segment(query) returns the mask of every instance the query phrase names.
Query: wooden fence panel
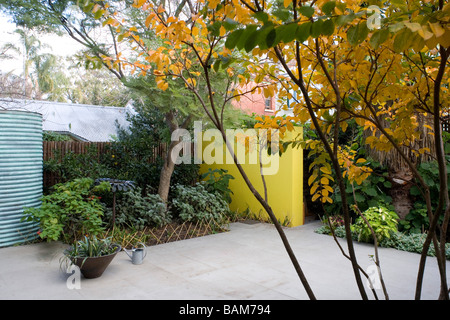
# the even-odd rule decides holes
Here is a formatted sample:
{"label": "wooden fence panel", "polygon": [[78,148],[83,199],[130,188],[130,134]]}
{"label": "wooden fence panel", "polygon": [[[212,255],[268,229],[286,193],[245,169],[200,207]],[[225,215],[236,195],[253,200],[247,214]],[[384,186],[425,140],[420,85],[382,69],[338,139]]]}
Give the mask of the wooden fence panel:
{"label": "wooden fence panel", "polygon": [[[80,154],[86,154],[92,146],[97,149],[97,158],[99,161],[102,155],[107,153],[108,147],[112,143],[108,142],[90,142],[68,141],[43,141],[43,161],[55,160],[60,161],[69,153]],[[44,188],[50,187],[61,181],[60,178],[56,172],[51,172],[45,169],[43,173]],[[164,157],[167,149],[167,145],[163,143],[154,148],[153,158],[148,161],[155,162],[160,157]]]}
{"label": "wooden fence panel", "polygon": [[83,154],[87,153],[90,147],[94,146],[97,148],[97,152],[98,156],[106,153],[106,147],[112,143],[106,142],[89,142],[67,141],[43,141],[43,155],[44,161],[55,159],[59,153],[59,161],[67,154],[71,152],[75,154]]}
{"label": "wooden fence panel", "polygon": [[[100,155],[106,153],[107,147],[110,143],[106,142],[94,142],[62,141],[43,141],[43,160],[48,161],[53,159],[59,161],[60,161],[69,153],[79,154],[83,154],[87,153],[90,147],[97,147],[97,159],[100,159]],[[57,172],[52,172],[44,169],[43,176],[43,182],[44,188],[48,188],[60,182],[60,178]]]}

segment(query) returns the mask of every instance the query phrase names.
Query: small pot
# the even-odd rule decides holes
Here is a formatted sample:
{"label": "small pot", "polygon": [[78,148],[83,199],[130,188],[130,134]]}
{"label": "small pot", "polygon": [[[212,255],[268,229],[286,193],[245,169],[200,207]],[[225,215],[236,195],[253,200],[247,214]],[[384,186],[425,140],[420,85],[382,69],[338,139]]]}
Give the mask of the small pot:
{"label": "small pot", "polygon": [[72,263],[78,266],[80,270],[84,277],[89,279],[96,278],[100,277],[109,265],[119,251],[121,251],[121,245],[112,245],[116,247],[116,251],[112,254],[96,257],[75,257],[71,258]]}

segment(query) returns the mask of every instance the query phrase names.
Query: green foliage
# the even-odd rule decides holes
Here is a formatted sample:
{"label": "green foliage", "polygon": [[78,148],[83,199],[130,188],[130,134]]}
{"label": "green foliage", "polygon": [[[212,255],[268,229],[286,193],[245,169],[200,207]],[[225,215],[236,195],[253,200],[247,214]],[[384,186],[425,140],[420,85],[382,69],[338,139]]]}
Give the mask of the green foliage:
{"label": "green foliage", "polygon": [[[158,227],[170,222],[171,218],[169,214],[166,210],[166,206],[157,194],[152,194],[142,195],[142,190],[139,186],[126,192],[118,199],[116,206],[116,224],[124,226],[129,226],[136,230],[143,230],[145,226]],[[108,208],[105,214],[107,219],[112,213],[111,209]]]}
{"label": "green foliage", "polygon": [[94,192],[108,190],[109,184],[100,184],[94,187],[94,180],[87,178],[82,179],[78,179],[54,186],[54,192],[42,198],[42,204],[40,208],[28,208],[23,211],[25,215],[24,220],[38,222],[40,223],[40,237],[49,241],[55,241],[60,240],[68,242],[87,234],[92,235],[96,235],[103,231],[102,225],[103,207]]}
{"label": "green foliage", "polygon": [[404,220],[399,221],[399,230],[405,233],[422,233],[428,230],[429,225],[429,221],[425,204],[419,202],[415,202],[414,207],[406,216]]}
{"label": "green foliage", "polygon": [[184,185],[192,185],[198,182],[199,176],[199,170],[200,166],[198,164],[194,164],[192,160],[190,164],[185,164],[183,163],[175,166],[175,168],[171,178],[171,185],[179,184]]}
{"label": "green foliage", "polygon": [[[439,196],[439,191],[440,187],[439,180],[439,171],[437,161],[432,161],[430,162],[424,162],[419,165],[418,170],[420,174],[423,178],[425,182],[428,186],[430,190],[431,198],[434,207],[437,204]],[[411,195],[417,199],[414,200],[419,201],[423,198],[422,194],[417,186],[413,186],[410,190]],[[450,155],[446,155],[446,160],[447,172],[450,172]],[[448,175],[447,179],[450,189],[450,175]]]}
{"label": "green foliage", "polygon": [[[155,107],[150,104],[136,104],[135,108],[138,113],[128,116],[128,120],[131,125],[126,129],[122,128],[118,126],[117,142],[111,145],[110,154],[105,156],[103,160],[105,164],[114,171],[114,177],[131,180],[135,181],[137,185],[147,191],[156,192],[159,185],[161,170],[164,160],[155,154],[155,150],[161,145],[170,141],[170,133],[165,121],[165,115]],[[191,184],[198,180],[198,170],[199,166],[192,163],[176,165],[171,178],[172,184]]]}
{"label": "green foliage", "polygon": [[201,178],[205,183],[205,187],[209,192],[214,193],[218,193],[229,203],[231,203],[231,194],[233,193],[229,188],[229,181],[234,178],[232,175],[228,174],[228,170],[222,169],[214,169],[208,168],[208,171],[202,174]]}
{"label": "green foliage", "polygon": [[43,134],[43,140],[46,141],[70,141],[71,139],[69,136],[54,132],[50,131],[44,131]]}
{"label": "green foliage", "polygon": [[[387,207],[380,206],[376,207],[372,207],[363,212],[362,214],[370,225],[374,232],[378,242],[382,241],[383,239],[390,238],[392,233],[397,232],[398,217],[395,212],[386,208]],[[372,233],[369,227],[365,221],[360,217],[358,217],[355,222],[352,226],[352,230],[358,235],[358,241],[367,242],[373,241]]]}
{"label": "green foliage", "polygon": [[[414,207],[400,224],[400,228],[403,232],[410,233],[425,232],[429,227],[429,221],[426,208],[426,204],[421,191],[417,184],[411,187],[410,192],[414,202]],[[432,210],[435,210],[438,202],[440,189],[439,178],[439,171],[437,161],[433,161],[429,162],[424,162],[419,165],[418,170],[425,182],[429,187],[431,199]],[[447,163],[446,161],[447,168],[447,172],[450,172],[450,155],[446,155]],[[450,174],[447,177],[449,189],[450,187]],[[439,219],[439,223],[442,223],[443,217],[442,215]],[[449,145],[447,141],[445,145]]]}
{"label": "green foliage", "polygon": [[339,215],[333,215],[328,217],[324,217],[322,220],[322,225],[320,233],[329,234],[331,235],[330,225],[331,223],[331,227],[333,230],[337,230],[335,229],[344,225],[344,221],[343,216]]}
{"label": "green foliage", "polygon": [[[372,207],[376,207],[379,202],[385,203],[388,208],[392,209],[391,203],[393,199],[388,195],[391,183],[387,178],[388,173],[385,168],[375,161],[371,161],[370,166],[373,171],[371,175],[359,185],[355,183],[353,185],[345,178],[344,178],[346,186],[345,192],[347,201],[350,206],[357,205],[360,211],[364,211]],[[342,200],[340,190],[337,186],[333,187],[335,191],[332,196],[333,202],[334,203],[325,205],[325,210],[330,213],[339,211],[342,206]]]}
{"label": "green foliage", "polygon": [[75,243],[68,249],[65,252],[66,257],[70,258],[85,257],[98,257],[108,255],[113,253],[117,250],[117,246],[112,243],[111,238],[97,239],[95,236],[91,238],[85,236],[83,240],[80,240]]}
{"label": "green foliage", "polygon": [[96,145],[89,145],[85,154],[77,154],[73,152],[69,152],[62,157],[56,151],[55,158],[44,162],[44,170],[57,173],[61,177],[61,181],[64,182],[70,181],[75,179],[90,178],[94,180],[106,176],[113,176],[114,170],[113,168],[109,167],[99,158]]}
{"label": "green foliage", "polygon": [[[423,247],[427,234],[425,233],[412,233],[408,234],[397,232],[392,234],[391,238],[383,240],[380,244],[380,246],[387,247],[396,248],[394,249],[405,251],[417,253],[422,253]],[[450,243],[446,243],[445,248],[445,255],[447,260],[450,260]],[[435,249],[433,243],[431,243],[427,255],[432,256],[436,255]]]}
{"label": "green foliage", "polygon": [[172,200],[172,204],[175,211],[183,221],[208,221],[212,220],[220,223],[229,213],[229,208],[227,202],[218,194],[208,192],[204,183],[198,183],[194,186],[174,185],[174,197]]}
{"label": "green foliage", "polygon": [[[421,254],[425,240],[427,235],[424,233],[413,233],[407,234],[400,232],[392,232],[390,238],[384,238],[379,244],[380,247],[391,248],[404,251],[416,253]],[[335,229],[335,235],[340,238],[345,238],[346,234],[344,226],[340,226]],[[326,225],[322,225],[322,226],[315,230],[316,233],[321,234],[329,234],[329,230]],[[450,261],[450,243],[446,243],[445,247],[445,251],[446,259]],[[435,250],[432,242],[429,249],[427,255],[431,256],[435,256]],[[354,241],[358,241],[358,234],[352,230],[351,236]]]}

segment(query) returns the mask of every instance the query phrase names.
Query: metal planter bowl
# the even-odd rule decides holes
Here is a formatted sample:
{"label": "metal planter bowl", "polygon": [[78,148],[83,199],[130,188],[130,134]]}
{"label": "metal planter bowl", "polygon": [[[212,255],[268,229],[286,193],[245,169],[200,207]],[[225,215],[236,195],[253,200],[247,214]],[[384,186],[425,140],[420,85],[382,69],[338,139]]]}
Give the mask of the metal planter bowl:
{"label": "metal planter bowl", "polygon": [[71,258],[72,263],[78,266],[81,272],[85,278],[90,279],[96,278],[100,277],[109,265],[119,251],[121,251],[121,245],[113,245],[116,247],[116,251],[112,254],[96,257],[75,257]]}

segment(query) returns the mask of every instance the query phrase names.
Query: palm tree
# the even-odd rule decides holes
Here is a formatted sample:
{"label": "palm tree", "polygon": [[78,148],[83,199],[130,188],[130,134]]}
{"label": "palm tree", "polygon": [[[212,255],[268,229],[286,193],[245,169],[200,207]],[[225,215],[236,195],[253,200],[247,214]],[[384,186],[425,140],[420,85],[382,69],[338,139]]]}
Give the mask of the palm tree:
{"label": "palm tree", "polygon": [[[23,53],[24,83],[24,94],[27,96],[28,89],[27,86],[29,82],[33,85],[31,69],[32,66],[40,56],[39,51],[44,48],[49,47],[48,45],[42,44],[40,40],[32,33],[30,29],[25,28],[24,28],[14,30],[20,37],[20,41],[22,45],[23,49],[22,55]],[[27,97],[31,98],[31,95]]]}

